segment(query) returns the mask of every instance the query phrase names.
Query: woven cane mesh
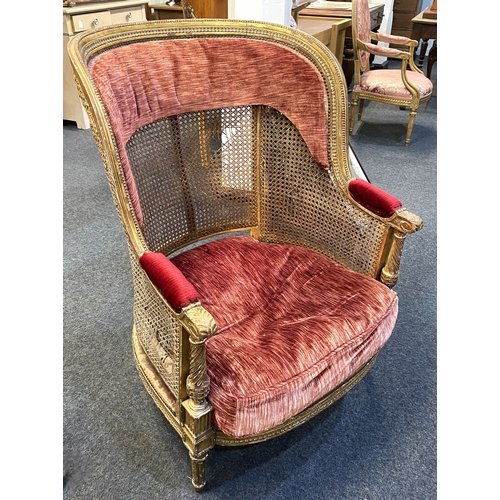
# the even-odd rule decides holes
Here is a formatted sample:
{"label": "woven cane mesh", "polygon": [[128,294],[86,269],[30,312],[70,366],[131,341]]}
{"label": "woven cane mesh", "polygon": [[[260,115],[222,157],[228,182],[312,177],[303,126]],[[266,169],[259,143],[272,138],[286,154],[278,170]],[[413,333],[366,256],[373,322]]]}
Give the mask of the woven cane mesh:
{"label": "woven cane mesh", "polygon": [[180,394],[180,350],[181,326],[174,313],[168,309],[140,266],[133,254],[131,254],[131,262],[134,286],[134,322],[137,334],[142,346],[148,357],[154,365],[174,396],[178,398]]}
{"label": "woven cane mesh", "polygon": [[127,153],[136,184],[144,220],[142,230],[149,249],[167,254],[185,245],[217,233],[255,226],[257,222],[256,173],[256,126],[255,111],[250,107],[235,107],[199,112],[187,113],[163,119],[144,126],[135,132],[127,144]]}
{"label": "woven cane mesh", "polygon": [[384,225],[375,221],[350,203],[326,170],[316,164],[300,134],[294,126],[284,115],[269,107],[264,107],[261,116],[262,140],[261,240],[269,242],[280,243],[290,243],[307,247],[329,256],[338,262],[366,275],[375,275],[380,246],[386,230]]}

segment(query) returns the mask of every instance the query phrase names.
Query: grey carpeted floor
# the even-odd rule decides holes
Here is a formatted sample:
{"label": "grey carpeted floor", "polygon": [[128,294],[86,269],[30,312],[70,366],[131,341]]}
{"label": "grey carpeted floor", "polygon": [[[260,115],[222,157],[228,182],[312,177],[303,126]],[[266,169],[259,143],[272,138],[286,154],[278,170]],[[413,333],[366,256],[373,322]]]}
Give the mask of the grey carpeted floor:
{"label": "grey carpeted floor", "polygon": [[[133,290],[126,244],[111,198],[98,151],[89,130],[78,130],[74,123],[63,122],[64,160],[64,457],[63,488],[65,500],[239,499],[431,500],[437,496],[436,391],[436,257],[437,85],[432,100],[420,108],[409,147],[403,147],[408,112],[395,106],[366,103],[363,122],[357,123],[350,142],[369,180],[402,199],[406,208],[424,218],[425,228],[407,238],[401,265],[401,277],[395,288],[400,298],[400,312],[395,330],[368,375],[348,395],[324,413],[295,430],[272,441],[243,448],[211,450],[207,463],[207,485],[201,495],[194,492],[190,482],[190,463],[187,450],[144,389],[135,368],[131,344]],[[437,63],[431,76],[436,83]]]}

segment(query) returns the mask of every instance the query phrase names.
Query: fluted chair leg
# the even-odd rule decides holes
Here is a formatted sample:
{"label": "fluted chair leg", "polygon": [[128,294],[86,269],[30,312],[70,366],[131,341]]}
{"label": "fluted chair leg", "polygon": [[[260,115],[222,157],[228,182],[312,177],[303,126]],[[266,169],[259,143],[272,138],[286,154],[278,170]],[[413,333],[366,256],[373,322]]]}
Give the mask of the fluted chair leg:
{"label": "fluted chair leg", "polygon": [[411,110],[410,112],[406,136],[405,146],[409,146],[410,139],[412,132],[417,112],[416,110]]}
{"label": "fluted chair leg", "polygon": [[354,125],[355,116],[358,102],[358,96],[353,94],[352,96],[351,107],[351,111],[349,127],[349,133],[352,133]]}
{"label": "fluted chair leg", "polygon": [[206,483],[206,459],[209,452],[205,452],[195,457],[191,452],[190,454],[192,470],[192,484],[195,490],[199,492],[203,489]]}
{"label": "fluted chair leg", "polygon": [[361,120],[365,100],[364,99],[360,99],[359,104],[358,120]]}

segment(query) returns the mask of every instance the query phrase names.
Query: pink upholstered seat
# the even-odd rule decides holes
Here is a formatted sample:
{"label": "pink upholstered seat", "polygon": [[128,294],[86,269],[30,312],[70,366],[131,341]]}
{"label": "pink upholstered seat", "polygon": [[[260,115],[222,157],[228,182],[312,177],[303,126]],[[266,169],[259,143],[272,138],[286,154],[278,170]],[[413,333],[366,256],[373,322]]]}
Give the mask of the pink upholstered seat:
{"label": "pink upholstered seat", "polygon": [[249,237],[221,238],[171,259],[198,292],[200,302],[213,316],[218,326],[218,333],[207,341],[207,368],[211,383],[209,399],[214,408],[214,421],[221,430],[230,436],[241,437],[265,431],[290,418],[338,386],[378,352],[388,339],[396,321],[398,307],[397,294],[378,281],[354,272],[313,251],[301,247],[261,243]]}
{"label": "pink upholstered seat", "polygon": [[[411,100],[412,96],[401,78],[401,70],[391,70],[383,69],[381,70],[373,70],[366,72],[361,75],[360,83],[353,86],[353,91],[358,92],[366,92],[383,95],[390,97],[394,97]],[[418,88],[420,97],[424,98],[428,96],[432,93],[433,87],[429,79],[422,74],[415,72],[407,72],[407,78],[412,85]]]}

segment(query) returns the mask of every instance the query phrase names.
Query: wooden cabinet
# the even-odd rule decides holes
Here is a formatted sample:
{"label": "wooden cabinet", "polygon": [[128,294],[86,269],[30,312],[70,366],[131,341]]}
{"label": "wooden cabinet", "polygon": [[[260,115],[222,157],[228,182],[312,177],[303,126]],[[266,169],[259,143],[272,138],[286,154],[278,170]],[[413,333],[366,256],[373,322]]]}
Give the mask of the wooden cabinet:
{"label": "wooden cabinet", "polygon": [[183,10],[181,5],[156,4],[150,4],[153,20],[184,19]]}
{"label": "wooden cabinet", "polygon": [[228,0],[184,0],[180,3],[172,6],[164,4],[160,4],[152,3],[150,6],[153,12],[153,17],[155,20],[168,19],[178,19],[184,17],[184,8],[188,14],[188,17],[205,18],[217,18],[228,19]]}
{"label": "wooden cabinet", "polygon": [[182,0],[183,7],[193,11],[194,17],[201,18],[219,18],[228,19],[228,0]]}
{"label": "wooden cabinet", "polygon": [[394,0],[393,9],[392,27],[391,32],[392,35],[403,36],[410,38],[412,30],[412,18],[416,16],[421,10],[422,0]]}
{"label": "wooden cabinet", "polygon": [[79,4],[72,7],[63,7],[63,120],[75,121],[79,129],[88,129],[90,125],[87,114],[80,101],[67,51],[67,44],[71,38],[82,31],[94,29],[105,26],[137,21],[147,20],[148,0],[115,0],[115,1]]}

